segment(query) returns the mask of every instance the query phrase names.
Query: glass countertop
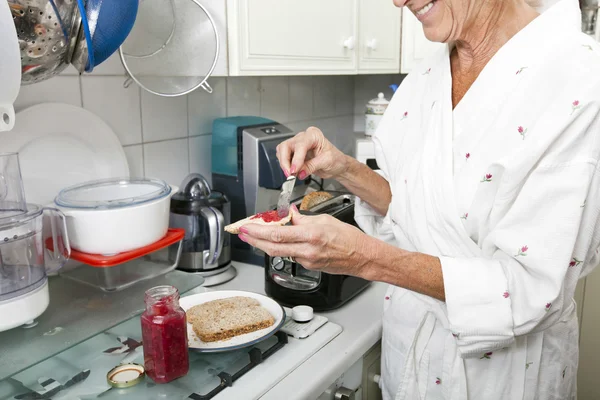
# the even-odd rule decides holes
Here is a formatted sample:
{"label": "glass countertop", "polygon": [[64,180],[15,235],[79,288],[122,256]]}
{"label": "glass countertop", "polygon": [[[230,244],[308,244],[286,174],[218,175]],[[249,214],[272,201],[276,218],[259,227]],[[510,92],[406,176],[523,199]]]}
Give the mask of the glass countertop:
{"label": "glass countertop", "polygon": [[161,276],[138,283],[122,291],[108,292],[58,276],[49,277],[50,303],[48,309],[36,320],[38,324],[31,328],[17,328],[0,333],[0,382],[28,368],[60,353],[143,312],[144,306],[144,292],[151,287],[162,285],[173,285],[182,294],[201,285],[204,281],[203,277],[176,270]]}

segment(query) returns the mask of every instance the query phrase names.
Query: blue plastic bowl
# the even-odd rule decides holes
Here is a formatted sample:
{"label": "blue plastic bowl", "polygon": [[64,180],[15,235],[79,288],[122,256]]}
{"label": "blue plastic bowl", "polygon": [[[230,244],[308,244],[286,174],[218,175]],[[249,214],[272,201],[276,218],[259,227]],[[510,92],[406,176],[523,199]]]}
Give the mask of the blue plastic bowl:
{"label": "blue plastic bowl", "polygon": [[88,60],[85,70],[87,72],[92,72],[95,67],[103,62],[116,52],[123,43],[131,31],[135,22],[137,14],[139,2],[138,0],[88,0],[84,4],[84,0],[77,0],[79,9],[82,16],[82,28],[84,32],[88,50]]}

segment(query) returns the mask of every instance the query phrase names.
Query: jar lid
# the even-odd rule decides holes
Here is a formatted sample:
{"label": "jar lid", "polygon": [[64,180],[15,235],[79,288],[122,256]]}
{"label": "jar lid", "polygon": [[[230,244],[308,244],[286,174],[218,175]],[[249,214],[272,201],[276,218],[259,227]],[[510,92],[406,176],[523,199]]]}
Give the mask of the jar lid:
{"label": "jar lid", "polygon": [[371,105],[389,105],[389,101],[385,98],[384,93],[379,93],[377,98],[370,100],[368,104]]}
{"label": "jar lid", "polygon": [[83,183],[66,188],[60,191],[54,202],[59,206],[70,208],[89,209],[111,209],[132,206],[160,199],[169,195],[172,189],[166,182],[157,179],[137,178],[111,178],[113,179],[100,180]]}
{"label": "jar lid", "polygon": [[143,366],[135,363],[128,363],[119,365],[110,370],[107,374],[107,381],[110,386],[116,388],[126,388],[134,386],[143,381],[145,374],[145,370]]}

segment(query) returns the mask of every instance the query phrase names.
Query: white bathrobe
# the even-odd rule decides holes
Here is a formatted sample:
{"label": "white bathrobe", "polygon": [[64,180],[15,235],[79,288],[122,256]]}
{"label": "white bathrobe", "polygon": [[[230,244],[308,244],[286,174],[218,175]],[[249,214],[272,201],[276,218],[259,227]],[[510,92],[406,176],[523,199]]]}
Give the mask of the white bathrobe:
{"label": "white bathrobe", "polygon": [[365,203],[359,202],[355,213],[359,225],[367,232],[401,248],[439,257],[442,265],[446,303],[391,285],[384,300],[382,386],[384,399],[562,400],[575,398],[578,355],[578,329],[574,293],[577,282],[599,263],[600,227],[600,50],[598,44],[580,32],[580,15],[577,0],[563,0],[548,9],[515,36],[493,57],[456,108],[452,110],[449,46],[424,62],[401,83],[375,136],[376,158],[384,177],[391,183],[392,199],[387,216],[381,217]]}

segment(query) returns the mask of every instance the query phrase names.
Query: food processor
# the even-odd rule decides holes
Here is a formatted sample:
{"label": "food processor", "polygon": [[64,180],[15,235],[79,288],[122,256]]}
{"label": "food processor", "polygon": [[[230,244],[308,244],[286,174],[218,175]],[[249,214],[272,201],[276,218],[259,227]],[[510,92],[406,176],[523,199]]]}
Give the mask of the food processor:
{"label": "food processor", "polygon": [[[0,154],[0,332],[24,325],[33,325],[35,319],[45,311],[49,303],[49,295],[47,274],[55,272],[67,261],[70,255],[70,248],[66,227],[66,218],[59,210],[26,203],[17,154],[13,153]],[[45,239],[50,237],[55,245],[52,253],[44,247]]]}
{"label": "food processor", "polygon": [[[46,209],[38,205],[26,203],[18,157],[17,153],[0,154],[0,332],[24,325],[33,325],[35,319],[45,311],[49,303],[48,274],[57,271],[71,256],[64,215],[56,209]],[[20,50],[15,27],[8,3],[0,0],[0,70],[0,138],[14,126],[14,112],[13,105],[18,93],[21,82],[21,73]],[[43,240],[50,237],[57,244],[52,252],[45,249]]]}

